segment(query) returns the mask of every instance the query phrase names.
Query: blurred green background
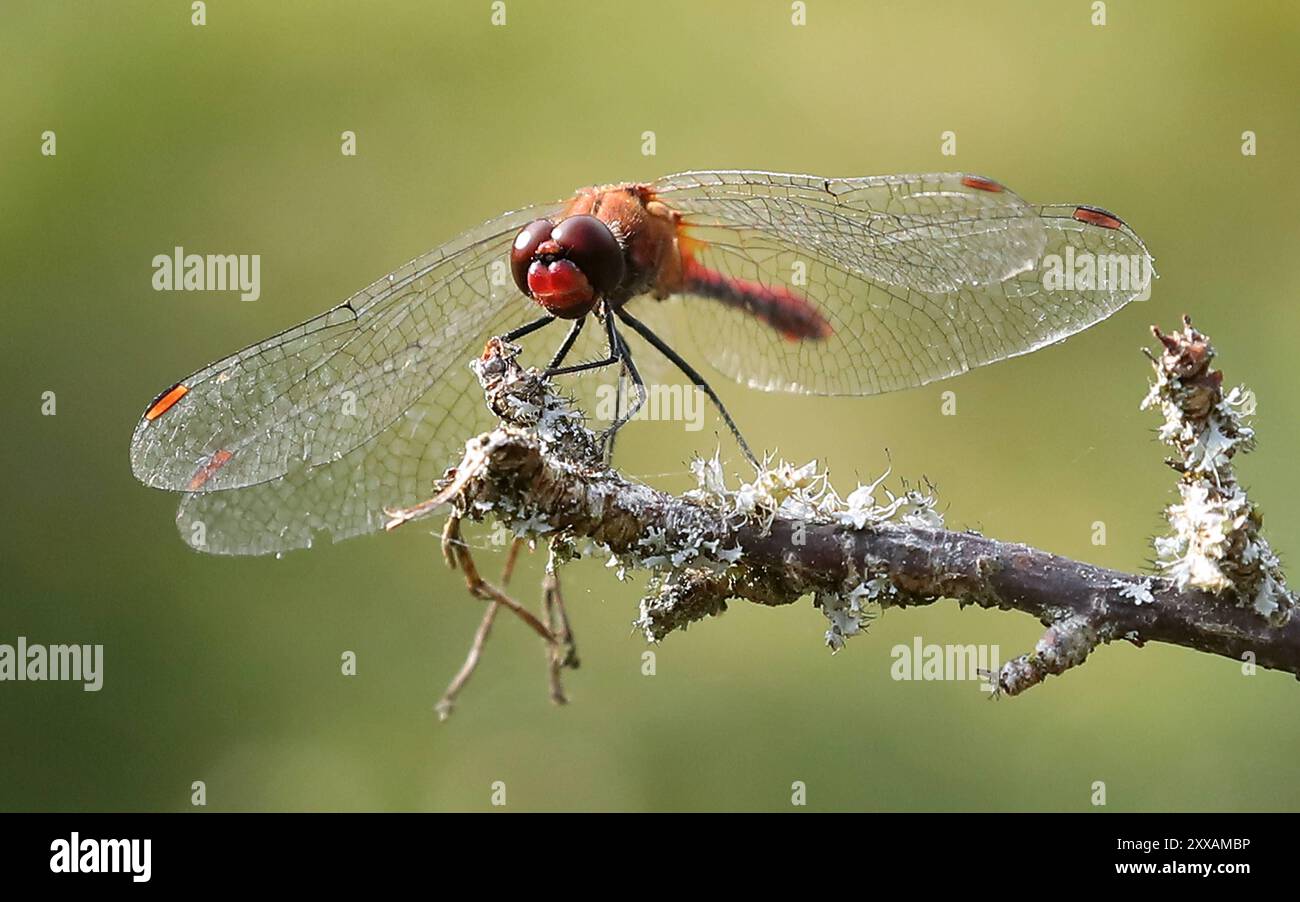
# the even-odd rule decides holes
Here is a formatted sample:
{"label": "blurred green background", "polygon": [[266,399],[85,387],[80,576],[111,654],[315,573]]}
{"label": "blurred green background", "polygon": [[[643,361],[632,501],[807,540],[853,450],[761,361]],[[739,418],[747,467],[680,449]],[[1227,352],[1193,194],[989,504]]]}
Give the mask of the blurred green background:
{"label": "blurred green background", "polygon": [[[965,169],[1000,178],[1033,202],[1088,202],[1116,210],[1147,240],[1162,275],[1151,297],[1063,345],[926,388],[864,400],[771,396],[720,385],[752,444],[827,462],[842,493],[884,468],[937,482],[949,522],[1115,568],[1142,570],[1174,482],[1140,403],[1150,371],[1137,349],[1186,310],[1214,337],[1226,375],[1258,393],[1260,450],[1241,464],[1280,554],[1300,553],[1300,481],[1294,477],[1300,397],[1295,390],[1300,182],[1300,14],[1292,3],[1110,2],[1101,28],[1085,2],[810,3],[806,27],[792,27],[788,2],[574,3],[506,0],[507,25],[494,28],[490,3],[211,2],[205,27],[191,26],[189,3],[0,4],[0,270],[4,315],[0,641],[104,643],[106,684],[98,694],[67,683],[0,683],[0,809],[189,809],[191,781],[205,780],[209,809],[488,809],[492,782],[506,782],[508,809],[789,809],[792,781],[806,782],[810,809],[1088,809],[1093,780],[1107,782],[1107,810],[1300,808],[1300,685],[1275,672],[1245,678],[1235,662],[1168,647],[1105,646],[1084,666],[1017,699],[992,703],[970,682],[892,682],[890,647],[912,641],[999,644],[1004,659],[1033,647],[1041,627],[1022,614],[935,607],[890,613],[834,658],[822,647],[823,619],[808,601],[776,610],[739,605],[658,647],[656,676],[641,676],[642,637],[630,631],[642,580],[619,583],[598,559],[563,571],[583,664],[567,681],[573,704],[556,710],[547,702],[540,643],[512,619],[500,619],[482,668],[450,723],[438,725],[430,708],[461,661],[481,611],[436,555],[435,524],[269,559],[219,559],[192,553],[174,532],[175,499],[133,481],[126,448],[139,413],[156,392],[206,362],[323,310],[390,269],[496,213],[596,182],[648,178],[683,169],[742,167],[847,175]],[[261,253],[262,300],[243,304],[231,293],[154,293],[150,259],[178,244],[201,253]],[[655,483],[680,487],[691,450],[712,451],[714,435],[641,422],[620,442],[620,466]],[[532,602],[544,555],[532,555],[516,573],[515,591]],[[943,390],[958,393],[958,416],[939,416]],[[358,133],[358,156],[340,155],[341,131]],[[940,133],[957,132],[958,156],[941,156]],[[43,391],[57,392],[57,417],[39,414]],[[44,130],[57,132],[57,157],[39,154]],[[344,650],[357,652],[358,675],[339,674]],[[1258,133],[1258,156],[1240,153],[1244,130]],[[657,156],[642,156],[643,131],[657,133]],[[1106,523],[1107,545],[1091,544],[1093,522]]]}

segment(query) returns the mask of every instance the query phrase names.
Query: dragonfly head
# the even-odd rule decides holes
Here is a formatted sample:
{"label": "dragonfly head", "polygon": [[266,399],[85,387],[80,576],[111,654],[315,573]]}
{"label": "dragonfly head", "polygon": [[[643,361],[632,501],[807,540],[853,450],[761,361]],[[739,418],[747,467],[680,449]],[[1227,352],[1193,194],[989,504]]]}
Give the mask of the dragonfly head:
{"label": "dragonfly head", "polygon": [[544,219],[535,220],[524,227],[516,237],[511,252],[512,273],[518,287],[550,313],[563,319],[577,319],[589,313],[598,300],[614,291],[625,277],[624,249],[605,223],[593,216],[580,214],[570,216],[557,223]]}

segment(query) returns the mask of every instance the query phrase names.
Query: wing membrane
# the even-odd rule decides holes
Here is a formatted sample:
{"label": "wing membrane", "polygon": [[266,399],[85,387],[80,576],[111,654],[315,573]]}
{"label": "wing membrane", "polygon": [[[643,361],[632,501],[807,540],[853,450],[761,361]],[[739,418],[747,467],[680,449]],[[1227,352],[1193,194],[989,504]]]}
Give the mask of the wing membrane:
{"label": "wing membrane", "polygon": [[[264,554],[308,547],[324,537],[337,541],[380,529],[385,521],[384,508],[408,506],[428,497],[436,480],[460,458],[465,440],[491,427],[496,420],[484,403],[482,391],[467,364],[473,356],[462,348],[448,352],[453,361],[434,386],[377,435],[331,462],[293,470],[273,480],[232,490],[195,492],[184,495],[176,521],[182,538],[198,550],[220,554]],[[494,319],[480,324],[483,339],[507,331],[519,322],[515,310],[501,310]]]}
{"label": "wing membrane", "polygon": [[466,348],[503,306],[515,306],[520,321],[539,312],[523,301],[503,267],[513,235],[524,223],[559,209],[554,206],[508,213],[409,263],[329,311],[195,373],[180,383],[188,391],[156,418],[142,417],[132,438],[132,470],[143,483],[163,489],[215,491],[245,487],[327,465],[382,434],[454,367],[464,365]]}
{"label": "wing membrane", "polygon": [[[688,173],[666,179],[660,191],[666,203],[684,212],[689,234],[704,243],[695,256],[701,263],[732,278],[785,287],[805,297],[830,323],[834,333],[827,339],[788,340],[745,311],[697,297],[670,300],[699,352],[724,374],[756,388],[807,393],[865,395],[917,386],[1056,342],[1112,314],[1146,289],[1153,272],[1150,255],[1133,231],[1115,219],[1112,227],[1075,218],[1076,206],[1033,206],[990,180],[958,173],[837,180],[767,173]],[[1122,258],[1133,265],[1134,277],[1123,283],[1047,285],[1053,267],[1085,256]]]}
{"label": "wing membrane", "polygon": [[1043,251],[1047,236],[1033,208],[1012,191],[989,179],[958,173],[886,176],[844,179],[757,172],[714,172],[673,175],[654,186],[670,205],[686,214],[686,222],[695,228],[726,227],[765,231],[866,279],[932,293],[943,293],[965,286],[997,283],[1034,263]]}

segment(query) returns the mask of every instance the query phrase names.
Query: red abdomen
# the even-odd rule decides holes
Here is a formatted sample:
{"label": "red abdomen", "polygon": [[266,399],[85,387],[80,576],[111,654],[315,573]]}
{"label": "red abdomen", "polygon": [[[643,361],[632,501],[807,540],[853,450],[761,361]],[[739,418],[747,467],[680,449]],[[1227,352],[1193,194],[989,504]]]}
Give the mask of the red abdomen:
{"label": "red abdomen", "polygon": [[805,298],[783,287],[770,287],[755,281],[734,278],[704,266],[690,257],[683,261],[683,291],[704,296],[741,309],[773,328],[790,341],[828,338],[833,332],[831,325]]}

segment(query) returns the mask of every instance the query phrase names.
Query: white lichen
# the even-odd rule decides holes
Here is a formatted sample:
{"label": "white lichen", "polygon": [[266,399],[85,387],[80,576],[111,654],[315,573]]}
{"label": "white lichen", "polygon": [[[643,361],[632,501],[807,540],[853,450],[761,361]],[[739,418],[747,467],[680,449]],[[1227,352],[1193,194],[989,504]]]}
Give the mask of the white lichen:
{"label": "white lichen", "polygon": [[834,654],[842,649],[849,638],[865,631],[871,622],[878,617],[885,602],[898,592],[886,576],[878,576],[859,583],[847,592],[839,593],[819,593],[815,601],[830,625],[825,634],[825,642]]}
{"label": "white lichen", "polygon": [[1158,435],[1177,452],[1169,464],[1180,473],[1178,502],[1165,508],[1171,534],[1155,538],[1156,566],[1181,588],[1195,588],[1235,599],[1278,623],[1288,617],[1296,598],[1286,586],[1278,559],[1260,532],[1261,516],[1237,480],[1232,464],[1235,455],[1253,450],[1256,435],[1246,420],[1257,411],[1254,394],[1240,386],[1223,393],[1221,374],[1209,367],[1215,352],[1207,339],[1187,322],[1184,331],[1165,336],[1156,331],[1166,350],[1159,356],[1152,356],[1156,378],[1141,407],[1159,409],[1164,419]]}
{"label": "white lichen", "polygon": [[[629,547],[623,545],[618,553],[600,543],[573,544],[538,511],[512,507],[499,498],[496,504],[474,503],[477,515],[491,513],[511,527],[516,537],[564,542],[566,559],[598,553],[607,554],[607,566],[623,581],[633,569],[650,570],[652,595],[659,594],[656,611],[671,600],[676,587],[701,579],[728,578],[728,571],[744,565],[744,549],[733,540],[728,547],[719,533],[747,524],[767,535],[778,518],[791,525],[791,543],[800,543],[803,529],[819,525],[849,526],[860,530],[889,523],[940,528],[943,523],[932,489],[904,488],[898,496],[883,486],[890,472],[840,498],[816,460],[800,465],[768,456],[753,479],[730,489],[718,451],[711,458],[695,458],[689,465],[697,486],[684,496],[713,515],[680,516],[670,526],[649,528]],[[533,429],[546,453],[555,445],[598,448],[594,435],[581,424],[581,414],[534,371],[523,371],[514,362],[517,348],[500,343],[472,365],[494,409],[502,412],[509,423]],[[825,639],[833,650],[839,650],[848,638],[862,632],[896,590],[886,577],[866,577],[840,592],[823,592],[814,600],[831,624]],[[620,503],[634,510],[640,502],[653,507],[657,496],[649,487],[630,485],[620,495]],[[588,483],[583,509],[599,509],[604,502],[597,483]],[[659,624],[663,611],[645,621]]]}
{"label": "white lichen", "polygon": [[[698,485],[685,496],[715,511],[731,524],[753,524],[766,534],[778,517],[808,527],[815,525],[836,525],[862,529],[889,523],[913,527],[941,527],[943,523],[932,488],[906,488],[898,496],[884,486],[890,470],[866,485],[860,484],[845,498],[841,498],[830,484],[827,473],[814,460],[800,466],[768,457],[753,480],[729,488],[718,452],[709,458],[694,458],[690,467]],[[813,600],[830,623],[824,639],[834,652],[839,650],[849,638],[862,632],[896,590],[887,578],[877,577],[864,580],[838,593],[822,592]],[[667,536],[654,531],[641,538],[638,545],[648,553],[636,563],[654,570],[710,569],[722,573],[731,565],[744,562],[741,547],[720,548],[717,540],[689,536],[678,540],[674,549],[665,546]]]}
{"label": "white lichen", "polygon": [[1150,589],[1151,583],[1149,579],[1134,583],[1123,580],[1116,580],[1111,584],[1113,588],[1117,589],[1120,596],[1130,599],[1137,606],[1154,603],[1154,596]]}
{"label": "white lichen", "polygon": [[[943,526],[943,517],[936,511],[934,493],[911,489],[898,496],[881,486],[890,474],[889,469],[870,484],[858,486],[843,500],[830,484],[827,472],[819,469],[816,459],[799,467],[784,460],[766,459],[752,482],[742,482],[736,490],[728,489],[719,456],[716,452],[712,458],[695,458],[690,465],[698,486],[685,494],[688,498],[705,503],[736,522],[755,522],[765,533],[777,517],[807,523],[835,523],[859,529],[890,521],[912,526]],[[883,493],[883,503],[876,500],[876,493]]]}

